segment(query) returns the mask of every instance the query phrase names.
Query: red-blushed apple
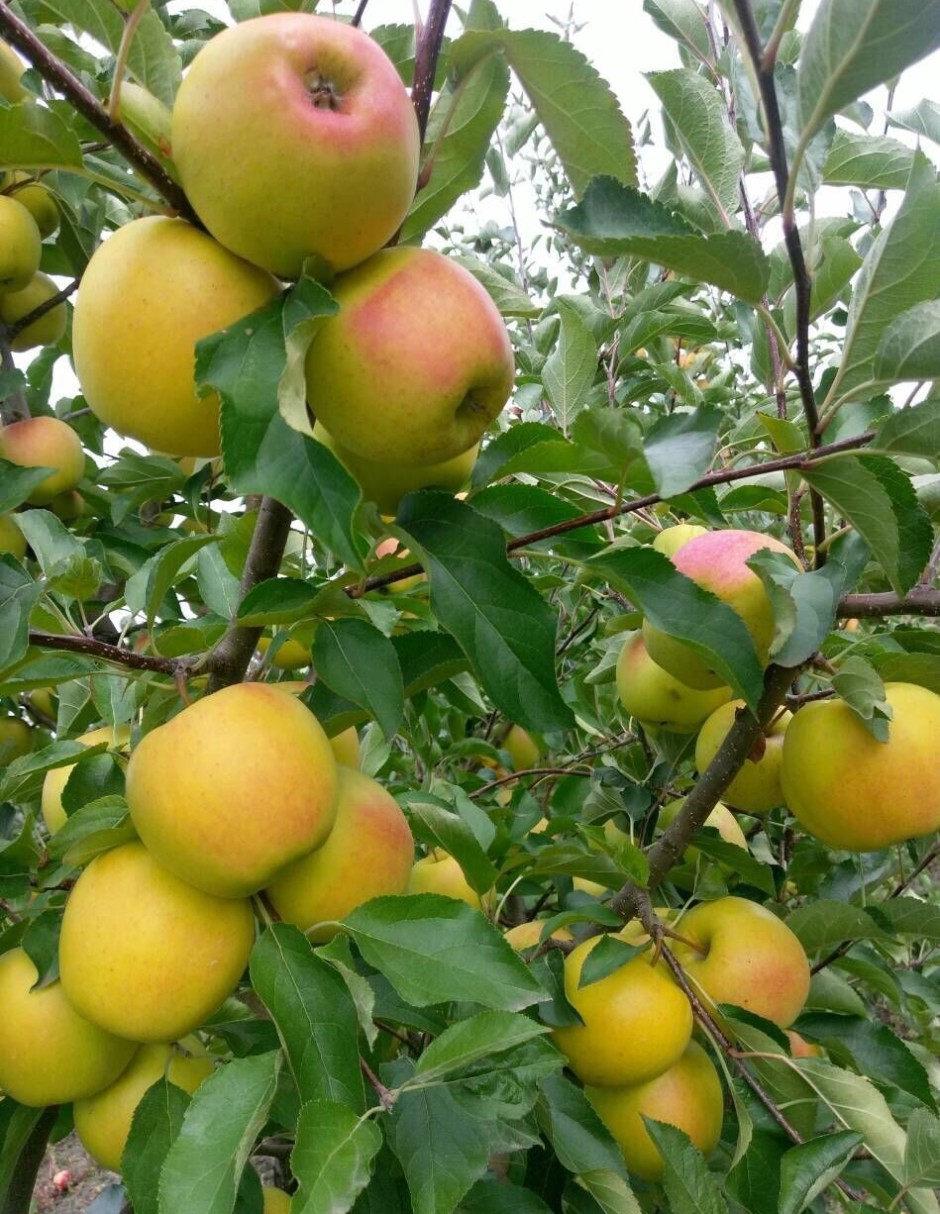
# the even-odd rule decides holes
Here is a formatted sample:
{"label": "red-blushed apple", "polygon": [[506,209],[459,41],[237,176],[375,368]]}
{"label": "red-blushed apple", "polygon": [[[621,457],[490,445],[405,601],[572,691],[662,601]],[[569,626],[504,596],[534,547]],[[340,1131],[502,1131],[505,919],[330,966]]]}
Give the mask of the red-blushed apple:
{"label": "red-blushed apple", "polygon": [[684,684],[656,664],[650,656],[641,633],[633,633],[625,642],[617,662],[616,679],[619,696],[624,709],[644,727],[663,728],[678,733],[693,733],[707,716],[731,696],[730,688],[721,686],[711,690],[695,690]]}
{"label": "red-blushed apple", "polygon": [[283,868],[323,844],[332,828],[336,811],[337,766],[330,744],[316,717],[299,701],[270,684],[238,683],[194,702],[175,717],[148,733],[132,752],[127,771],[126,796],[134,826],[155,858],[181,879],[210,894],[236,898],[253,894],[270,884]]}
{"label": "red-blushed apple", "polygon": [[32,505],[46,505],[60,494],[75,488],[84,476],[85,458],[80,439],[74,430],[65,422],[52,417],[40,416],[14,422],[0,429],[0,457],[23,467],[48,467],[54,470],[33,489],[26,500]]}
{"label": "red-blushed apple", "polygon": [[564,960],[564,984],[566,997],[585,1023],[553,1029],[553,1043],[566,1055],[571,1070],[587,1085],[622,1086],[644,1082],[676,1063],[688,1044],[694,1024],[690,1004],[663,961],[651,965],[649,952],[636,955],[612,973],[586,986],[579,986],[585,961],[602,938],[595,936],[579,944]]}
{"label": "red-blushed apple", "polygon": [[440,849],[431,849],[428,855],[416,861],[413,865],[406,892],[410,894],[436,893],[462,901],[475,909],[483,910],[483,901],[478,893],[469,884],[457,860]]}
{"label": "red-blushed apple", "polygon": [[940,696],[923,686],[901,682],[885,684],[885,698],[892,711],[887,742],[878,741],[854,712],[841,698],[804,704],[791,721],[783,745],[782,780],[787,807],[804,829],[830,847],[857,852],[873,851],[940,830],[940,763],[936,752],[940,735]]}
{"label": "red-blushed apple", "polygon": [[205,233],[180,219],[152,215],[124,225],[98,247],[85,270],[73,315],[73,362],[86,402],[102,423],[161,452],[173,455],[212,456],[220,454],[219,403],[215,393],[199,399],[194,383],[195,345],[201,339],[233,324],[271,300],[281,288],[273,276],[235,256]]}
{"label": "red-blushed apple", "polygon": [[268,899],[282,920],[295,924],[315,943],[329,941],[337,932],[334,923],[371,898],[406,892],[414,861],[414,842],[407,820],[394,798],[377,782],[359,771],[341,767],[339,773],[335,821],[329,837],[316,850],[285,868],[265,891]]}
{"label": "red-blushed apple", "polygon": [[689,524],[676,524],[660,531],[652,541],[652,548],[670,557],[692,539],[708,533],[707,528],[699,525]]}
{"label": "red-blushed apple", "polygon": [[209,40],[194,59],[175,98],[172,119],[172,155],[187,195],[211,234],[234,253],[285,278],[299,277],[306,257],[316,256],[338,273],[363,261],[388,243],[405,218],[416,189],[420,142],[415,112],[398,72],[381,47],[362,31],[340,21],[304,13],[275,13],[238,23]]}
{"label": "red-blushed apple", "polygon": [[[784,554],[800,569],[799,562],[790,549],[774,537],[756,532],[730,529],[711,532],[684,543],[671,558],[678,570],[723,601],[741,617],[753,639],[759,660],[766,665],[774,628],[773,608],[763,582],[745,563],[763,548]],[[659,665],[688,686],[703,690],[722,686],[722,680],[707,664],[704,659],[682,642],[666,634],[646,621],[643,626],[643,633],[650,656]]]}
{"label": "red-blushed apple", "polygon": [[172,1042],[200,1027],[235,988],[247,964],[254,938],[254,917],[248,899],[217,898],[186,884],[156,862],[141,842],[133,841],[97,856],[82,873],[67,898],[58,951],[63,992],[78,1013],[105,1030],[135,1042]]}
{"label": "red-blushed apple", "polygon": [[[15,324],[59,293],[59,287],[48,275],[38,272],[23,289],[0,294],[0,321],[7,326]],[[65,303],[61,302],[19,331],[10,343],[13,352],[22,352],[40,346],[53,345],[59,342],[65,333],[67,321],[67,311]]]}
{"label": "red-blushed apple", "polygon": [[[792,715],[784,709],[777,714],[723,794],[726,803],[739,810],[754,814],[763,814],[785,803],[781,782],[781,764],[785,736]],[[742,700],[725,704],[714,711],[702,725],[695,745],[695,759],[699,772],[703,772],[715,756],[733,724],[738,710],[745,706]]]}
{"label": "red-blushed apple", "polygon": [[0,292],[23,290],[38,271],[41,257],[41,236],[34,219],[25,206],[9,195],[0,195]]}
{"label": "red-blushed apple", "polygon": [[331,289],[342,310],[324,322],[317,332],[306,356],[307,400],[314,414],[341,448],[372,461],[398,465],[431,465],[450,461],[472,448],[505,404],[513,387],[514,366],[511,342],[500,312],[484,288],[466,269],[434,250],[399,247],[382,251],[336,280]]}
{"label": "red-blushed apple", "polygon": [[655,1181],[662,1179],[665,1169],[663,1157],[646,1129],[643,1116],[672,1125],[684,1131],[699,1150],[708,1156],[719,1143],[723,1118],[723,1094],[717,1070],[702,1047],[691,1040],[682,1057],[667,1070],[643,1084],[630,1087],[586,1087],[585,1094],[619,1145],[629,1171],[642,1180]]}
{"label": "red-blushed apple", "polygon": [[670,946],[690,981],[703,995],[707,1005],[732,1004],[772,1021],[782,1028],[789,1026],[802,1010],[809,992],[810,970],[806,955],[797,937],[784,922],[763,906],[739,897],[729,896],[700,904],[681,917],[675,927],[682,939],[671,942]]}

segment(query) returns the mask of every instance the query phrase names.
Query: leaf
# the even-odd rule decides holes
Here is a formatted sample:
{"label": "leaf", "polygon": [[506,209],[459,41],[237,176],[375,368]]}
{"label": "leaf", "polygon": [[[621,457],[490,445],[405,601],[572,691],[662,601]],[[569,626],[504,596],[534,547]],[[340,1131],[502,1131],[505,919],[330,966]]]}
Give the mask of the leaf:
{"label": "leaf", "polygon": [[160,612],[166,595],[177,580],[183,569],[199,550],[209,544],[217,543],[219,537],[214,535],[194,535],[175,540],[161,549],[157,556],[146,562],[134,576],[127,581],[126,592],[128,606],[133,610],[146,612],[148,627],[152,627],[155,619]]}
{"label": "leaf", "polygon": [[515,1011],[544,999],[545,993],[525,964],[483,916],[464,903],[437,895],[404,896],[376,898],[355,910],[343,921],[367,963],[382,972],[403,999],[420,1007],[451,1000],[468,1000],[493,1009]]}
{"label": "leaf", "polygon": [[315,614],[314,604],[319,594],[319,590],[307,582],[292,577],[276,577],[261,582],[250,590],[239,605],[237,615],[238,622],[244,626],[288,625]]}
{"label": "leaf", "polygon": [[0,670],[6,669],[24,656],[28,648],[29,619],[32,609],[42,596],[44,586],[28,575],[10,554],[0,554]]}
{"label": "leaf", "polygon": [[545,363],[542,374],[545,390],[560,430],[567,436],[571,424],[593,385],[597,370],[598,356],[596,344],[589,328],[579,314],[572,307],[560,306],[558,310],[561,324],[557,344]]}
{"label": "leaf", "polygon": [[459,1208],[461,1214],[552,1214],[551,1208],[531,1189],[493,1179],[484,1179],[476,1183],[461,1202]]}
{"label": "leaf", "polygon": [[940,300],[929,300],[916,305],[900,315],[886,330],[876,350],[874,362],[874,377],[879,381],[894,382],[905,380],[940,380]]}
{"label": "leaf", "polygon": [[727,1175],[727,1193],[747,1211],[776,1210],[780,1191],[780,1160],[786,1149],[786,1144],[775,1134],[762,1130],[755,1130],[748,1145]]}
{"label": "leaf", "polygon": [[828,185],[851,185],[872,189],[905,188],[914,162],[914,151],[898,140],[887,137],[881,137],[836,130],[823,170],[823,180]]}
{"label": "leaf", "polygon": [[655,483],[656,491],[665,499],[688,491],[708,470],[714,455],[722,416],[719,410],[703,406],[692,412],[676,412],[660,417],[648,431],[644,444],[644,453]]}
{"label": "leaf", "polygon": [[[33,490],[53,470],[42,467],[21,467],[0,458],[0,514],[9,513],[24,502]],[[7,111],[0,109],[0,124]]]}
{"label": "leaf", "polygon": [[797,77],[797,90],[802,123],[801,140],[805,143],[830,118],[874,87],[890,79],[940,46],[940,0],[823,0],[803,41]]}
{"label": "leaf", "polygon": [[602,1214],[641,1214],[641,1208],[625,1177],[616,1172],[606,1170],[583,1173],[576,1178],[578,1185],[590,1194]]}
{"label": "leaf", "polygon": [[888,1026],[863,1017],[821,1013],[801,1014],[799,1031],[824,1046],[835,1063],[852,1067],[880,1084],[893,1085],[927,1106],[936,1109],[926,1068],[902,1040]]}
{"label": "leaf", "polygon": [[240,581],[231,572],[226,564],[219,546],[211,545],[198,550],[197,559],[197,581],[199,592],[205,604],[217,616],[224,620],[229,621],[235,617],[241,597]]}
{"label": "leaf", "polygon": [[449,259],[460,265],[470,273],[484,286],[496,305],[501,315],[508,317],[534,318],[541,314],[541,308],[532,301],[505,266],[494,266],[477,258],[449,254]]}
{"label": "leaf", "polygon": [[217,1069],[198,1089],[187,1108],[180,1131],[167,1153],[160,1179],[159,1194],[159,1214],[178,1214],[184,1210],[210,1214],[231,1214],[241,1176],[274,1097],[280,1065],[279,1052],[233,1059]]}
{"label": "leaf", "polygon": [[583,1090],[559,1073],[542,1081],[540,1094],[535,1110],[540,1130],[553,1148],[562,1166],[575,1175],[610,1172],[622,1178],[626,1176],[623,1158],[609,1131],[585,1096]]}
{"label": "leaf", "polygon": [[702,12],[695,0],[644,0],[643,9],[661,30],[700,59],[711,61],[711,52],[705,20]]}
{"label": "leaf", "polygon": [[486,1011],[451,1025],[427,1047],[418,1060],[413,1076],[402,1085],[409,1090],[431,1086],[451,1080],[470,1066],[489,1059],[495,1071],[505,1065],[498,1056],[522,1043],[547,1033],[549,1028],[523,1015],[499,1011]]}
{"label": "leaf", "polygon": [[727,1205],[721,1194],[715,1178],[709,1171],[701,1152],[693,1146],[687,1134],[675,1126],[643,1116],[643,1122],[663,1158],[665,1169],[662,1183],[673,1214],[727,1214]]}
{"label": "leaf", "polygon": [[924,456],[933,459],[940,450],[940,396],[935,396],[916,404],[898,409],[889,416],[875,435],[874,445],[882,450]]}
{"label": "leaf", "polygon": [[83,163],[81,149],[77,135],[70,129],[58,111],[31,103],[0,108],[0,144],[4,166],[32,169],[80,169]]}
{"label": "leaf", "polygon": [[936,143],[940,143],[940,103],[928,98],[921,98],[917,105],[908,110],[892,112],[888,116],[889,123],[893,126],[912,131]]}
{"label": "leaf", "polygon": [[21,1155],[33,1132],[37,1130],[41,1119],[49,1116],[47,1110],[20,1105],[10,1097],[6,1097],[0,1104],[0,1192],[7,1196],[21,1166]]}
{"label": "leaf", "polygon": [[382,1145],[382,1133],[374,1122],[358,1116],[344,1104],[323,1100],[304,1103],[298,1119],[295,1142],[291,1155],[291,1170],[299,1186],[290,1203],[292,1214],[346,1214],[370,1180],[372,1164]]}
{"label": "leaf", "polygon": [[330,689],[364,708],[378,722],[389,742],[394,737],[402,720],[404,705],[403,681],[396,651],[390,639],[364,620],[348,618],[333,621],[325,619],[320,622],[314,636],[312,651],[313,664],[319,677]]}
{"label": "leaf", "polygon": [[69,867],[76,867],[86,864],[98,854],[136,838],[136,832],[130,819],[127,804],[121,797],[108,796],[86,805],[69,817],[64,825],[53,835],[48,844],[49,855]]}
{"label": "leaf", "polygon": [[887,742],[889,738],[889,724],[891,717],[891,709],[885,697],[884,682],[875,669],[861,657],[851,656],[844,660],[832,683],[834,689],[860,719],[872,735],[880,742]]}
{"label": "leaf", "polygon": [[122,1178],[136,1214],[158,1214],[159,1207],[158,1192],[160,1176],[167,1153],[179,1134],[191,1098],[184,1090],[162,1077],[147,1090],[134,1112],[122,1160]]}
{"label": "leaf", "polygon": [[[521,537],[581,516],[583,512],[556,494],[535,486],[514,483],[491,486],[473,495],[473,509],[495,522],[512,538]],[[541,547],[578,560],[596,553],[605,546],[594,526],[585,526],[558,536],[553,536],[543,541],[532,541],[527,547],[536,548]]]}
{"label": "leaf", "polygon": [[853,525],[868,545],[896,593],[903,595],[915,584],[930,555],[933,534],[929,518],[917,499],[910,477],[890,460],[880,456],[846,453],[828,457],[803,473],[805,480]]}
{"label": "leaf", "polygon": [[940,1119],[927,1108],[916,1108],[911,1115],[908,1125],[908,1140],[905,1154],[904,1171],[905,1183],[916,1187],[940,1186]]}
{"label": "leaf", "polygon": [[783,1154],[780,1163],[780,1198],[778,1214],[799,1214],[839,1176],[863,1140],[862,1135],[853,1131],[843,1131],[817,1138],[791,1148]]}
{"label": "leaf", "polygon": [[504,539],[498,527],[465,504],[440,493],[424,492],[406,496],[393,531],[419,556],[429,578],[431,607],[438,621],[459,643],[487,694],[508,717],[529,730],[542,731],[569,727],[573,716],[559,694],[555,669],[556,613],[506,557]]}
{"label": "leaf", "polygon": [[498,873],[469,824],[461,816],[446,807],[446,802],[430,794],[415,791],[404,794],[402,800],[407,807],[412,825],[419,824],[424,828],[419,837],[426,837],[456,859],[472,887],[481,895],[494,886]]}
{"label": "leaf", "polygon": [[940,906],[911,897],[900,897],[887,900],[879,906],[879,913],[888,919],[892,931],[898,935],[911,935],[917,938],[935,943],[940,943]]}
{"label": "leaf", "polygon": [[786,919],[786,924],[794,933],[807,953],[812,954],[851,940],[870,940],[887,945],[892,944],[892,937],[862,908],[830,899],[821,898],[807,903],[793,911]]}
{"label": "leaf", "polygon": [[251,983],[273,1018],[302,1102],[313,1100],[342,1103],[357,1114],[363,1112],[365,1098],[357,1048],[358,1020],[354,1004],[342,976],[331,966],[319,958],[301,931],[287,923],[274,923],[263,932],[253,948],[250,964]]}

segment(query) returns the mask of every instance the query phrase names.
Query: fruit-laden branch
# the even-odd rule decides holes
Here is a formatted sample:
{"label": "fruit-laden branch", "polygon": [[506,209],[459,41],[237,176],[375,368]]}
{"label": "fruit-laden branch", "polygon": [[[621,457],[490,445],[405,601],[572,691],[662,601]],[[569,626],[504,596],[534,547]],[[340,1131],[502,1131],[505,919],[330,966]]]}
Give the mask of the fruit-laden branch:
{"label": "fruit-laden branch", "polygon": [[193,222],[199,223],[181,187],[169,176],[156,158],[138,142],[124,125],[113,120],[107,110],[61,60],[51,53],[25,22],[15,15],[6,0],[0,0],[0,34],[25,57],[46,81],[65,96],[79,113],[105,137],[176,212]]}
{"label": "fruit-laden branch", "polygon": [[133,669],[169,675],[175,677],[186,676],[192,663],[187,660],[140,654],[129,649],[84,635],[48,633],[31,629],[29,633],[29,643],[38,647],[86,654],[104,661],[118,664]]}
{"label": "fruit-laden branch", "polygon": [[423,143],[427,125],[433,87],[444,31],[452,0],[432,0],[431,8],[424,26],[420,33],[416,53],[412,98],[422,143]]}
{"label": "fruit-laden branch", "polygon": [[[16,388],[9,391],[0,402],[0,420],[4,426],[31,417],[25,394],[22,388]],[[14,335],[10,328],[0,323],[0,370],[5,374],[16,375],[17,369],[12,353],[11,343]]]}
{"label": "fruit-laden branch", "polygon": [[850,594],[843,596],[838,605],[836,614],[841,618],[878,618],[889,615],[907,614],[934,617],[940,616],[940,589],[923,586],[916,586],[903,597],[893,593]]}

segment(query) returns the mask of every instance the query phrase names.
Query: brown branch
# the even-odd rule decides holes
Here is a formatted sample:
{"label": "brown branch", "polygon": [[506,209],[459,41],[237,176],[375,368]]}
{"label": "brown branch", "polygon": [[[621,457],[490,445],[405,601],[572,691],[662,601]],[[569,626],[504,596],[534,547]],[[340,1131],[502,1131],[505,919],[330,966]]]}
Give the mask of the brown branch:
{"label": "brown branch", "polygon": [[141,176],[146,179],[175,212],[195,223],[199,222],[182,189],[168,174],[156,158],[138,142],[124,125],[113,120],[106,109],[94,95],[59,58],[52,54],[26,23],[15,14],[6,0],[0,0],[0,33],[8,43],[18,50],[49,84],[64,95],[74,108],[112,144]]}
{"label": "brown branch", "polygon": [[[0,402],[0,421],[5,425],[30,418],[30,411],[23,388],[17,388],[10,391]],[[14,375],[18,372],[14,359],[11,346],[12,336],[11,329],[0,323],[0,371]]]}
{"label": "brown branch", "polygon": [[902,597],[891,592],[863,594],[846,594],[839,602],[836,613],[839,618],[878,618],[890,615],[908,614],[935,617],[940,616],[940,589],[923,586],[916,586]]}
{"label": "brown branch", "polygon": [[107,662],[118,664],[132,669],[164,674],[174,677],[188,673],[190,666],[188,660],[140,654],[126,648],[108,643],[86,635],[55,634],[39,631],[29,631],[29,643],[38,647],[85,654]]}
{"label": "brown branch", "polygon": [[39,304],[31,311],[18,320],[7,327],[7,334],[10,342],[25,329],[71,296],[79,286],[80,278],[76,278],[69,284]]}
{"label": "brown branch", "polygon": [[451,6],[452,0],[432,0],[431,7],[417,45],[412,93],[412,101],[417,119],[422,144],[426,131],[435,76],[443,38],[444,30]]}
{"label": "brown branch", "polygon": [[361,0],[354,15],[351,22],[352,26],[359,27],[365,12],[365,10],[370,0]]}

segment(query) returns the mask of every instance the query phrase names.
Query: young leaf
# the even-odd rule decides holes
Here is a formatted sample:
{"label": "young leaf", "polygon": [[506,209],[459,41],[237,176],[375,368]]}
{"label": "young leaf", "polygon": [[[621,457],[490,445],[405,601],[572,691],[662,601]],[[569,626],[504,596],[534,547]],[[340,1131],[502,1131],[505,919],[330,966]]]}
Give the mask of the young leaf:
{"label": "young leaf", "polygon": [[844,660],[838,672],[833,679],[833,686],[838,695],[848,704],[877,740],[884,742],[888,741],[891,716],[891,709],[885,698],[884,682],[872,665],[859,656],[850,656]]}
{"label": "young leaf", "polygon": [[191,1096],[164,1077],[150,1087],[135,1110],[122,1161],[122,1177],[136,1214],[158,1214],[159,1208],[158,1193],[160,1176],[167,1153],[179,1134]]}
{"label": "young leaf", "polygon": [[876,350],[874,362],[874,378],[880,381],[893,382],[904,380],[940,380],[940,300],[929,300],[916,305],[900,315],[886,330]]}
{"label": "young leaf", "polygon": [[659,418],[647,433],[643,448],[658,493],[666,499],[685,492],[706,473],[714,456],[722,416],[719,410],[703,406],[692,412],[676,412]]}
{"label": "young leaf", "polygon": [[557,345],[545,363],[542,375],[544,387],[560,429],[566,437],[574,418],[582,407],[595,379],[598,358],[596,344],[589,328],[577,311],[563,305],[558,308],[561,324]]}
{"label": "young leaf", "polygon": [[325,1100],[315,1100],[304,1104],[298,1118],[295,1143],[291,1155],[291,1169],[299,1187],[291,1202],[291,1214],[346,1214],[370,1180],[373,1162],[382,1144],[382,1134],[375,1122],[356,1115],[347,1105]]}
{"label": "young leaf", "polygon": [[853,1131],[841,1131],[796,1146],[785,1152],[780,1161],[780,1198],[778,1214],[799,1214],[837,1178],[862,1142],[862,1135]]}
{"label": "young leaf", "polygon": [[547,1027],[523,1015],[498,1011],[485,1011],[452,1025],[430,1044],[418,1060],[412,1079],[405,1081],[403,1087],[409,1090],[430,1086],[451,1080],[472,1065],[491,1058],[493,1069],[498,1069],[503,1065],[498,1056],[524,1042],[549,1032]]}
{"label": "young leaf", "polygon": [[313,664],[320,679],[335,693],[357,704],[378,722],[388,740],[393,738],[401,722],[404,708],[404,693],[402,675],[395,649],[390,639],[364,620],[346,618],[333,621],[324,619],[318,624],[312,647]]}
{"label": "young leaf", "polygon": [[650,1135],[664,1159],[665,1171],[662,1183],[673,1214],[727,1214],[727,1206],[715,1178],[710,1172],[700,1151],[695,1148],[686,1133],[674,1126],[644,1116],[643,1120]]}

